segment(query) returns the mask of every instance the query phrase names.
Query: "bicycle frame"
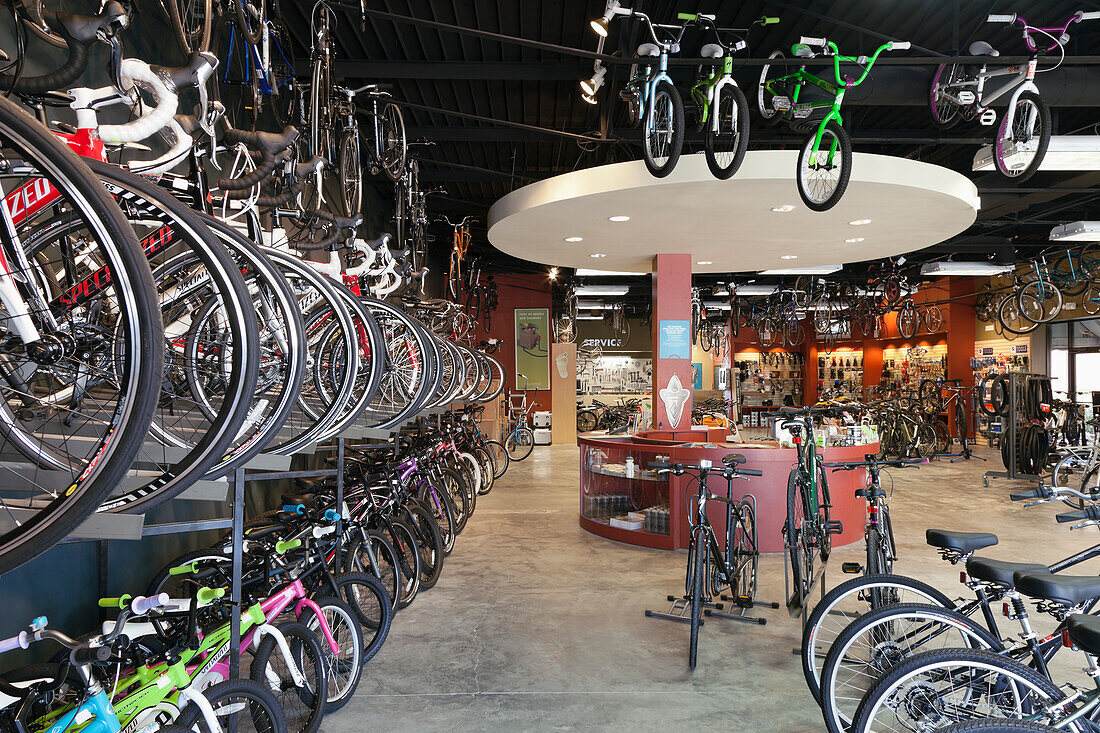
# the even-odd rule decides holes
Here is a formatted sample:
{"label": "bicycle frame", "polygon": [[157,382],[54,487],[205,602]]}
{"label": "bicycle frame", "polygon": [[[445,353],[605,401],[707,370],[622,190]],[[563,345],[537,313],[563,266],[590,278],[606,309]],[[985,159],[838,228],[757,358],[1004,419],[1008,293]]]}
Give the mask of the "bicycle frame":
{"label": "bicycle frame", "polygon": [[[237,42],[238,28],[234,25],[230,33],[230,40],[222,82],[230,85],[239,84],[245,86],[251,85],[254,73],[256,77],[257,88],[263,95],[276,96],[294,80],[294,71],[278,40],[270,31],[271,25],[270,21],[265,20],[262,27],[262,36],[260,44],[251,44],[242,34],[239,40],[242,52],[247,56],[244,66],[245,78],[238,83],[229,78]],[[292,72],[281,80],[275,78],[272,65],[272,43],[274,50]]]}

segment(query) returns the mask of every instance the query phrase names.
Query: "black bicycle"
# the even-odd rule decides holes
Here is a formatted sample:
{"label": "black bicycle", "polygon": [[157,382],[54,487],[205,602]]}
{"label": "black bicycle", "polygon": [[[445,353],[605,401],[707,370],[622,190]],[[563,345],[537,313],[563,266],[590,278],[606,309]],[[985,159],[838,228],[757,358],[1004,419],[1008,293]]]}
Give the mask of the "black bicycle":
{"label": "black bicycle", "polygon": [[[708,459],[702,459],[695,465],[658,461],[648,464],[660,473],[678,475],[691,471],[698,473],[696,495],[688,497],[691,529],[684,597],[680,599],[671,598],[675,610],[685,611],[690,607],[690,616],[672,612],[665,614],[647,610],[645,616],[690,622],[689,669],[696,667],[698,636],[703,614],[763,624],[765,620],[744,616],[744,612],[755,604],[757,567],[759,554],[755,521],[755,499],[750,493],[739,499],[732,498],[732,479],[763,475],[761,471],[738,467],[746,461],[744,455],[732,454],[723,457],[723,467],[715,467]],[[727,504],[725,550],[719,543],[706,511],[708,500],[716,500]],[[707,486],[708,477],[714,473],[727,478],[727,497],[711,494]],[[740,613],[724,613],[724,605],[712,601],[727,586],[733,595],[722,599],[733,601]],[[694,509],[689,505],[693,499],[696,503]]]}

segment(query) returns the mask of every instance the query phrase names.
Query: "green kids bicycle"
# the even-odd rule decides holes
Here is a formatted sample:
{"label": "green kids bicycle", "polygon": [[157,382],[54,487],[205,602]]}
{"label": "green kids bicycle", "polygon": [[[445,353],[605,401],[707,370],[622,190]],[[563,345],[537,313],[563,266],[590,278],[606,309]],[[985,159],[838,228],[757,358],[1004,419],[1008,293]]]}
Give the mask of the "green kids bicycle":
{"label": "green kids bicycle", "polygon": [[[703,58],[722,59],[722,66],[701,66],[697,79],[690,89],[690,96],[695,108],[696,132],[706,131],[705,142],[705,154],[708,166],[714,177],[725,180],[735,174],[744,159],[749,137],[748,105],[743,92],[733,79],[733,54],[747,47],[743,39],[728,41],[728,37],[747,33],[752,29],[719,28],[715,23],[713,15],[680,13],[678,19],[714,32],[715,42],[703,44],[699,55]],[[779,18],[763,17],[752,25],[767,25],[777,23]]]}
{"label": "green kids bicycle", "polygon": [[[787,122],[794,131],[810,133],[802,147],[798,157],[796,176],[799,193],[806,206],[815,211],[825,211],[836,205],[843,195],[849,182],[853,157],[851,140],[844,129],[840,109],[846,92],[862,83],[883,51],[909,49],[910,42],[888,42],[877,48],[872,56],[847,57],[840,54],[836,44],[824,38],[802,37],[799,43],[792,46],[792,54],[799,59],[813,59],[816,55],[813,48],[819,48],[824,56],[832,58],[835,82],[828,81],[806,71],[805,65],[789,75],[783,65],[769,64],[763,66],[758,86],[757,100],[759,112],[767,124]],[[824,98],[800,101],[804,88],[807,84],[824,93]],[[860,69],[859,78],[842,74],[841,63],[854,65]],[[783,52],[775,51],[768,59],[784,60]],[[809,119],[822,110],[827,110],[819,122]]]}

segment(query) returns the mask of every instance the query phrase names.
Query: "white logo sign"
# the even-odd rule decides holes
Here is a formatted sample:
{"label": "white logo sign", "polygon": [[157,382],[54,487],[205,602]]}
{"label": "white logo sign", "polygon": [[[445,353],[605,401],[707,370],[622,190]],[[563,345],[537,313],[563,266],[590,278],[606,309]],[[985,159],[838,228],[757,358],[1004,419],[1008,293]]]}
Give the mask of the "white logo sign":
{"label": "white logo sign", "polygon": [[659,391],[660,398],[664,404],[667,418],[672,428],[676,428],[682,416],[683,411],[691,392],[683,387],[677,375],[673,374],[666,387]]}

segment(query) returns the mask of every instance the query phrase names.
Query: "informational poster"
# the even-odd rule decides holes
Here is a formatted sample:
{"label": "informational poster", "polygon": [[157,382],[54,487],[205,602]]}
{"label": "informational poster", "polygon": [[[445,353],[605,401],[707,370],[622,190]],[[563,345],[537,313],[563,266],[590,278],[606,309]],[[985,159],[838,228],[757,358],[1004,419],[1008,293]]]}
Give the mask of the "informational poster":
{"label": "informational poster", "polygon": [[518,308],[514,310],[516,346],[516,389],[546,390],[550,389],[550,378],[549,349],[551,338],[549,308]]}
{"label": "informational poster", "polygon": [[659,324],[659,359],[690,359],[691,349],[691,333],[690,322],[686,320],[661,320]]}

